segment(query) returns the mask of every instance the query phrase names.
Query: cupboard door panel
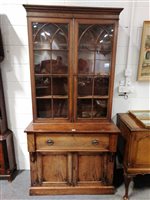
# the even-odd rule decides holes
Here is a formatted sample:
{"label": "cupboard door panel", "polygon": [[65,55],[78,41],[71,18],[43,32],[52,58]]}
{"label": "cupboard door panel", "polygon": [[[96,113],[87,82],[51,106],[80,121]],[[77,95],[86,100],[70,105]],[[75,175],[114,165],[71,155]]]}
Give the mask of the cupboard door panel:
{"label": "cupboard door panel", "polygon": [[102,154],[94,153],[89,153],[84,154],[79,154],[78,159],[78,183],[81,184],[99,184],[101,185],[103,181],[104,177],[104,156]]}
{"label": "cupboard door panel", "polygon": [[43,182],[58,182],[56,183],[62,182],[66,182],[67,180],[67,155],[65,154],[44,154],[43,156],[42,154],[42,159],[43,167],[42,165],[43,177]]}

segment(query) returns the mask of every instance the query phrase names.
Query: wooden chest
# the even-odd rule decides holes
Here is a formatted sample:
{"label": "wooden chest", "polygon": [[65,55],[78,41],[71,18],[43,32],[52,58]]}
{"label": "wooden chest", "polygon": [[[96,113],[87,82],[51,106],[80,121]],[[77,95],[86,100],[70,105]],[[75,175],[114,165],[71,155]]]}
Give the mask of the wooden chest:
{"label": "wooden chest", "polygon": [[124,199],[128,199],[128,187],[130,182],[132,178],[138,174],[150,174],[150,129],[147,129],[142,126],[136,119],[129,114],[118,114],[117,123],[117,124],[121,131],[121,135],[125,142],[124,155],[123,163],[125,178],[126,193],[124,197]]}

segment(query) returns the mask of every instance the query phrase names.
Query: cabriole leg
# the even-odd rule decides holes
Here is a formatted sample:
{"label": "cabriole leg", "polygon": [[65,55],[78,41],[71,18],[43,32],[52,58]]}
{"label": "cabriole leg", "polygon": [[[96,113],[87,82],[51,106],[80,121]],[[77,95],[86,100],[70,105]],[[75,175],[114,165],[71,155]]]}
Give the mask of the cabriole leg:
{"label": "cabriole leg", "polygon": [[123,200],[128,200],[129,199],[128,194],[129,185],[132,179],[132,177],[126,174],[124,174],[125,190],[125,194],[123,198]]}

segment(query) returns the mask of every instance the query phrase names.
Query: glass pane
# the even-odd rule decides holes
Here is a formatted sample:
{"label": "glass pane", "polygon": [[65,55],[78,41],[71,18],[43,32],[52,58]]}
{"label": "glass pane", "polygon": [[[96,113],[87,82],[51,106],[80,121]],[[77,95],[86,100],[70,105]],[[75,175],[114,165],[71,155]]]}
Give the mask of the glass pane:
{"label": "glass pane", "polygon": [[52,73],[55,74],[67,74],[68,72],[68,54],[67,52],[63,52],[51,51],[52,52],[46,51],[34,51],[34,55],[35,71],[36,74],[50,74],[52,69]]}
{"label": "glass pane", "polygon": [[68,46],[67,42],[67,38],[68,38],[67,34],[60,30],[59,30],[53,39],[52,44],[52,49],[57,49],[57,50],[61,49],[59,50],[63,49],[67,49],[68,47],[66,46]]}
{"label": "glass pane", "polygon": [[50,60],[50,53],[47,51],[34,51],[34,57],[35,69],[35,73],[38,74],[45,74],[50,73],[51,69]]}
{"label": "glass pane", "polygon": [[93,79],[90,77],[79,77],[78,80],[78,96],[91,96],[92,95],[92,91]]}
{"label": "glass pane", "polygon": [[53,95],[67,95],[68,93],[68,78],[64,77],[53,77],[52,82]]}
{"label": "glass pane", "polygon": [[52,51],[52,73],[55,74],[67,74],[68,72],[68,53],[66,52],[62,52]]}
{"label": "glass pane", "polygon": [[113,36],[113,25],[103,25],[99,24],[91,25],[93,24],[89,25],[80,24],[79,27],[79,49],[92,50],[98,50],[102,52],[103,51],[111,51],[111,46],[112,40],[111,40]]}
{"label": "glass pane", "polygon": [[91,118],[92,116],[92,100],[90,99],[78,99],[77,104],[77,117],[80,118]]}
{"label": "glass pane", "polygon": [[68,114],[68,100],[64,99],[54,99],[53,102],[53,114],[54,116],[52,117],[57,118],[67,118]]}
{"label": "glass pane", "polygon": [[96,79],[95,77],[94,88],[94,95],[100,95],[105,96],[103,95],[108,95],[109,81],[109,77],[97,77]]}
{"label": "glass pane", "polygon": [[110,74],[110,70],[111,60],[110,62],[111,58],[111,54],[109,54],[105,55],[105,56],[100,53],[96,52],[95,68],[95,74],[104,75],[108,75]]}
{"label": "glass pane", "polygon": [[94,71],[94,53],[89,51],[90,52],[86,51],[79,51],[78,60],[78,73],[81,74],[92,74]]}
{"label": "glass pane", "polygon": [[48,118],[52,116],[51,109],[51,100],[49,99],[37,99],[37,117],[40,118]]}
{"label": "glass pane", "polygon": [[66,24],[53,24],[47,23],[49,24],[43,23],[33,23],[32,26],[33,34],[34,48],[41,49],[67,49],[68,47],[68,25]]}
{"label": "glass pane", "polygon": [[34,39],[33,37],[34,43],[34,48],[40,48],[45,49],[43,48],[50,49],[51,49],[51,43],[52,37],[55,33],[57,31],[57,27],[55,25],[51,24],[37,23],[33,23],[32,30],[33,28],[33,33],[34,33],[33,35]]}
{"label": "glass pane", "polygon": [[93,118],[97,118],[106,117],[107,115],[107,100],[105,100],[95,99],[93,105]]}
{"label": "glass pane", "polygon": [[103,30],[103,32],[98,39],[98,42],[96,47],[97,51],[98,52],[105,56],[106,55],[110,53],[111,53],[112,49],[112,34],[110,34],[106,31],[108,30]]}
{"label": "glass pane", "polygon": [[46,77],[42,76],[43,77],[39,76],[41,77],[38,76],[38,78],[36,75],[35,80],[36,94],[37,97],[46,96],[51,95],[51,79],[50,77]]}
{"label": "glass pane", "polygon": [[92,73],[102,75],[109,75],[110,73],[111,63],[111,59],[113,31],[113,25],[103,25],[99,24],[93,25],[88,25],[80,24],[79,27],[79,42],[78,65],[78,69],[79,73]]}
{"label": "glass pane", "polygon": [[80,49],[91,50],[95,50],[96,39],[98,35],[98,31],[96,29],[96,25],[88,25],[83,24],[79,25],[79,47]]}

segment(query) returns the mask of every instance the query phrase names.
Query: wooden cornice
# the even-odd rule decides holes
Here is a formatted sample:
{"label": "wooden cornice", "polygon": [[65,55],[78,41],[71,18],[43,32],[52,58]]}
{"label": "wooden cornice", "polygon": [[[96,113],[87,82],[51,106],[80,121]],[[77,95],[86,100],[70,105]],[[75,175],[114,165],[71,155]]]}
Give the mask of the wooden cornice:
{"label": "wooden cornice", "polygon": [[[57,6],[51,5],[53,6],[41,5],[33,5],[25,4],[23,5],[27,12],[27,16],[30,17],[35,17],[35,13],[41,13],[39,17],[45,17],[49,14],[47,13],[58,13],[59,15],[63,15],[62,14],[66,16],[67,15],[71,17],[75,15],[80,15],[84,14],[84,15],[88,13],[88,16],[92,15],[107,16],[108,19],[110,15],[110,19],[118,19],[118,17],[120,13],[123,9],[124,8],[116,8],[98,7],[83,7],[65,6]],[[59,17],[58,15],[57,17]]]}

